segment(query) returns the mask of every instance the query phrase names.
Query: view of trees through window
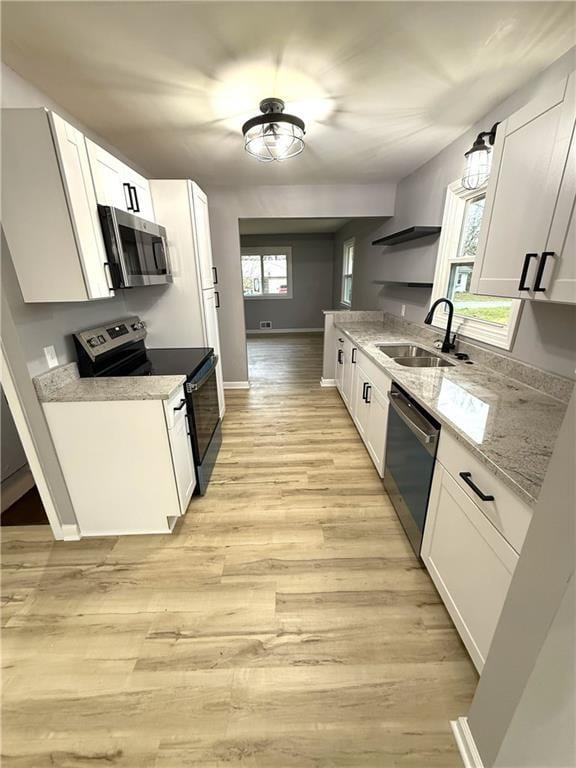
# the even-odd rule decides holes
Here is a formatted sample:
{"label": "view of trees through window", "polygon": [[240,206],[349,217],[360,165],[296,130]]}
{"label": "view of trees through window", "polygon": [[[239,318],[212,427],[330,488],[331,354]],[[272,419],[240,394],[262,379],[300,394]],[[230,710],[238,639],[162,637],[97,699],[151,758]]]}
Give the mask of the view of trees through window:
{"label": "view of trees through window", "polygon": [[478,295],[470,293],[470,286],[474,261],[477,254],[480,228],[484,211],[485,195],[467,201],[458,250],[455,258],[451,259],[447,296],[453,301],[456,314],[462,316],[471,318],[504,326],[508,324],[513,304],[511,299]]}
{"label": "view of trees through window", "polygon": [[245,297],[278,296],[289,294],[288,275],[288,254],[283,252],[278,254],[242,254],[241,260],[242,268],[243,292]]}

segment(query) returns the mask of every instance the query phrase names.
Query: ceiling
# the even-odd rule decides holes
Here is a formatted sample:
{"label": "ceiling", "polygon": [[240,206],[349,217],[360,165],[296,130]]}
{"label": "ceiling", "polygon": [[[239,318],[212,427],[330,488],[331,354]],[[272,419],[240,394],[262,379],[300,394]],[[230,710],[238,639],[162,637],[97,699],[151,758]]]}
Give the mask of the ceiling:
{"label": "ceiling", "polygon": [[[213,2],[2,2],[2,57],[6,63],[155,177],[193,177],[203,184],[244,184],[373,183],[402,178],[438,152],[522,84],[565,52],[574,42],[574,5],[562,2]],[[307,122],[306,150],[286,163],[262,164],[243,151],[240,129],[244,119],[258,112],[259,100],[276,95]]]}
{"label": "ceiling", "polygon": [[294,218],[273,218],[271,219],[241,219],[239,225],[240,235],[255,234],[311,234],[332,233],[336,232],[349,222],[349,218],[308,218],[304,219]]}

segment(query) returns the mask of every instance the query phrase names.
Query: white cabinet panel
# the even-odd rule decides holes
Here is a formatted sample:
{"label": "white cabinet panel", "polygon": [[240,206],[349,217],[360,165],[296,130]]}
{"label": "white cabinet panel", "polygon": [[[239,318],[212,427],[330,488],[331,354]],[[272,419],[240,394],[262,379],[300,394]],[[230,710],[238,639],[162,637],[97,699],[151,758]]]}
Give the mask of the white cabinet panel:
{"label": "white cabinet panel", "polygon": [[113,155],[92,141],[86,139],[88,152],[98,203],[115,207],[150,221],[155,221],[153,205],[149,182],[143,177]]}
{"label": "white cabinet panel", "polygon": [[343,363],[341,395],[345,403],[350,411],[352,407],[352,403],[351,399],[352,395],[353,375],[355,365],[354,361],[357,354],[357,350],[349,339],[345,337],[343,347]]}
{"label": "white cabinet panel", "polygon": [[225,404],[222,369],[217,311],[218,307],[217,292],[213,290],[202,291],[203,297],[204,312],[207,335],[207,344],[214,349],[215,354],[219,357],[216,369],[220,417],[223,418],[225,411]]}
{"label": "white cabinet panel", "polygon": [[186,409],[184,400],[184,406],[181,410],[173,411],[174,415],[172,425],[169,429],[169,439],[181,513],[185,514],[195,486],[196,481],[191,443],[188,428],[188,423]]}
{"label": "white cabinet panel", "polygon": [[95,196],[83,136],[59,117],[43,109],[2,109],[2,223],[24,300],[28,302],[76,302],[112,296],[106,279],[104,246],[97,215]]}
{"label": "white cabinet panel", "polygon": [[207,196],[199,186],[194,182],[190,182],[190,188],[191,206],[193,210],[198,261],[200,272],[202,289],[208,289],[213,287],[217,281],[216,271],[213,266],[209,219],[208,204]]}
{"label": "white cabinet panel", "polygon": [[[568,158],[569,147],[575,124],[574,79],[574,75],[565,79],[549,87],[547,91],[498,126],[493,161],[472,284],[473,293],[540,300],[537,282],[542,253],[546,251],[552,222]],[[568,221],[558,226],[554,250],[561,252]],[[556,298],[549,284],[546,300],[561,301],[562,289]],[[572,300],[573,285],[569,285],[567,300]]]}
{"label": "white cabinet panel", "polygon": [[[369,384],[367,388],[366,397],[368,404],[367,426],[365,436],[365,443],[369,453],[381,478],[384,474],[384,470],[388,414],[388,401],[386,393],[382,392],[372,384]],[[391,385],[390,379],[388,382],[388,392]]]}
{"label": "white cabinet panel", "polygon": [[437,461],[431,492],[422,547],[422,557],[477,669],[482,670],[518,558],[518,556],[446,470]]}
{"label": "white cabinet panel", "polygon": [[344,375],[344,338],[341,336],[337,336],[335,354],[335,383],[341,395],[342,394]]}

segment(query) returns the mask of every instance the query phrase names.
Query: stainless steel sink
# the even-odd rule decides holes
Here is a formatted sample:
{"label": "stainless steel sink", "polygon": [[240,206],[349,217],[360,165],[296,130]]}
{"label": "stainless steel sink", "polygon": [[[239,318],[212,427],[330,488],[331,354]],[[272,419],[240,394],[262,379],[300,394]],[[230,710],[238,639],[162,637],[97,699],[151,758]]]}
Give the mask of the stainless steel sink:
{"label": "stainless steel sink", "polygon": [[375,346],[386,355],[392,358],[399,358],[430,357],[434,354],[416,345],[408,344],[383,344]]}
{"label": "stainless steel sink", "polygon": [[453,363],[440,357],[434,356],[435,357],[430,356],[426,357],[400,357],[394,358],[394,361],[400,365],[408,367],[424,367],[428,368],[437,367],[453,367]]}

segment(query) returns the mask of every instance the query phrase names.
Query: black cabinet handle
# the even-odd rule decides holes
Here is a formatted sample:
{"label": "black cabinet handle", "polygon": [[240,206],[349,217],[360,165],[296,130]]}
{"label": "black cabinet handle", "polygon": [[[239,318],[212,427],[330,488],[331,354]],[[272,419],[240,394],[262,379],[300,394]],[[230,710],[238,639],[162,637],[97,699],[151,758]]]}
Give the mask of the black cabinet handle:
{"label": "black cabinet handle", "polygon": [[354,365],[356,362],[356,356],[357,348],[353,348],[352,351],[351,361]]}
{"label": "black cabinet handle", "polygon": [[368,382],[364,382],[363,387],[363,391],[362,398],[366,403],[366,389],[368,385]]}
{"label": "black cabinet handle", "polygon": [[123,183],[124,194],[125,196],[126,206],[129,211],[134,211],[133,205],[131,189],[131,185],[128,183]]}
{"label": "black cabinet handle", "polygon": [[173,408],[174,411],[179,411],[184,407],[186,403],[186,399],[181,399],[180,404],[176,407]]}
{"label": "black cabinet handle", "polygon": [[547,289],[541,285],[546,263],[549,256],[554,256],[554,252],[543,252],[540,260],[537,272],[534,286],[533,291],[536,292],[543,292]]}
{"label": "black cabinet handle", "polygon": [[472,477],[470,472],[460,472],[459,475],[470,488],[479,496],[482,501],[495,501],[495,496],[491,495],[484,494],[473,481],[471,478]]}
{"label": "black cabinet handle", "polygon": [[529,291],[530,287],[526,285],[526,280],[531,260],[538,257],[538,253],[527,253],[525,256],[519,284],[518,289],[520,291]]}
{"label": "black cabinet handle", "polygon": [[219,291],[214,291],[215,299],[215,305],[216,309],[220,308],[220,304]]}
{"label": "black cabinet handle", "polygon": [[218,284],[218,277],[217,268],[214,266],[212,266],[213,276],[213,284],[216,285]]}
{"label": "black cabinet handle", "polygon": [[344,343],[344,339],[340,338],[337,340],[341,343]]}
{"label": "black cabinet handle", "polygon": [[341,349],[339,349],[338,352],[338,363],[341,364],[342,364],[342,355],[343,353]]}
{"label": "black cabinet handle", "polygon": [[366,387],[365,401],[367,404],[371,403],[371,399],[368,399],[369,393],[371,392],[372,386],[369,384],[367,384]]}
{"label": "black cabinet handle", "polygon": [[140,212],[140,208],[137,194],[137,190],[135,186],[131,185],[130,186],[131,196],[133,192],[133,199],[132,197],[133,205],[133,211],[137,213],[138,212]]}

